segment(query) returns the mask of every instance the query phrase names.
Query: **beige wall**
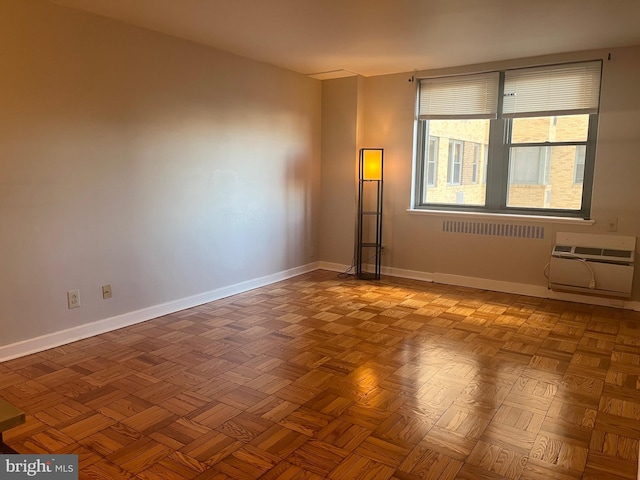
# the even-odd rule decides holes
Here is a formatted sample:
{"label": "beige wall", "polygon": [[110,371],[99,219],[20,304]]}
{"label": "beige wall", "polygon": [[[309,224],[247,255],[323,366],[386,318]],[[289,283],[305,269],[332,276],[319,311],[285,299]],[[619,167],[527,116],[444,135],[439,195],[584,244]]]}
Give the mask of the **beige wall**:
{"label": "beige wall", "polygon": [[[608,218],[618,217],[618,234],[640,235],[640,189],[636,186],[640,175],[640,95],[636,87],[640,82],[640,47],[611,49],[611,61],[604,61],[600,121],[593,193],[592,214],[595,224],[555,223],[536,218],[528,223],[545,227],[545,240],[496,237],[442,232],[443,220],[470,219],[465,217],[407,213],[411,203],[415,83],[409,82],[411,73],[366,78],[364,82],[365,128],[364,142],[385,147],[384,242],[387,246],[383,258],[384,266],[433,274],[440,273],[540,286],[547,286],[543,272],[558,230],[591,233],[606,233]],[[418,72],[418,76],[464,73],[503,68],[569,61],[605,58],[610,51],[598,51],[569,54],[425,72]],[[640,300],[640,269],[636,269],[633,300]],[[497,222],[509,222],[500,217]]]}
{"label": "beige wall", "polygon": [[[317,260],[319,211],[321,82],[297,74],[190,43],[43,2],[4,0],[0,8],[0,217],[3,223],[0,238],[0,346],[295,268]],[[65,291],[80,288],[82,308],[67,310]],[[111,282],[114,298],[102,300],[100,286]]]}
{"label": "beige wall", "polygon": [[350,265],[353,259],[357,202],[356,188],[357,180],[356,166],[358,147],[358,126],[363,123],[358,120],[359,110],[359,86],[362,79],[354,76],[344,78],[322,81],[322,155],[321,178],[321,217],[319,233],[320,257],[324,261],[346,265]]}

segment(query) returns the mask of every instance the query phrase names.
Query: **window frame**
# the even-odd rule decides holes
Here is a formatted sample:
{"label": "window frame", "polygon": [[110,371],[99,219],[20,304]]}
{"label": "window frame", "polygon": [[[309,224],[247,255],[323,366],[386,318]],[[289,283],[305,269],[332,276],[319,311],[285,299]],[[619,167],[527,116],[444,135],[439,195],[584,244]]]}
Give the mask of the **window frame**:
{"label": "window frame", "polygon": [[[590,218],[599,112],[589,114],[587,137],[586,142],[540,142],[528,144],[522,143],[510,144],[512,119],[501,116],[505,87],[505,70],[499,72],[498,95],[498,117],[490,120],[489,138],[485,164],[482,169],[486,171],[485,183],[485,205],[467,205],[436,203],[429,203],[426,198],[428,186],[424,180],[425,170],[423,161],[422,168],[416,168],[414,195],[412,208],[416,210],[435,210],[536,216],[581,218],[586,220]],[[507,206],[509,186],[509,150],[515,146],[537,146],[550,147],[564,145],[585,145],[585,162],[582,186],[581,209],[566,209],[535,207],[511,207]],[[415,131],[418,136],[416,143],[417,151],[424,151],[424,144],[428,142],[429,120],[420,119],[416,113],[417,127]],[[562,114],[554,114],[523,115],[532,118],[542,116],[562,116]],[[418,98],[420,94],[420,82],[416,82]],[[460,185],[449,183],[449,173],[447,173],[447,185]],[[462,164],[459,172],[462,180]],[[451,166],[451,158],[447,164]]]}

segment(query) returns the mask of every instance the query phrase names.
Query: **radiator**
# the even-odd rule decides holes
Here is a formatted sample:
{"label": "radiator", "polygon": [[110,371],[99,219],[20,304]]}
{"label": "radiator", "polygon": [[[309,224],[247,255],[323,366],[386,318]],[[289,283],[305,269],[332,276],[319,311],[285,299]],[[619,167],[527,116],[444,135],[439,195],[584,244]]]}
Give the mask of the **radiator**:
{"label": "radiator", "polygon": [[603,296],[623,297],[627,298],[631,296],[631,292],[634,268],[636,238],[630,236],[567,233],[558,232],[556,238],[556,243],[552,251],[549,266],[549,288],[555,290],[577,292]]}
{"label": "radiator", "polygon": [[508,224],[489,222],[454,220],[444,220],[442,226],[442,231],[452,233],[464,233],[469,234],[519,238],[540,239],[544,239],[545,234],[545,230],[543,226],[521,225],[508,223]]}

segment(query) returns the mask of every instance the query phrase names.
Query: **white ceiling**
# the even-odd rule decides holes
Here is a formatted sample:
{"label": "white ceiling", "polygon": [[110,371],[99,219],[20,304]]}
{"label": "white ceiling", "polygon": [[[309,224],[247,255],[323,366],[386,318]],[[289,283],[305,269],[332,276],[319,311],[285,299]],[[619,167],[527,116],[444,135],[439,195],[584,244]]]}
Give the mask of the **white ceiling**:
{"label": "white ceiling", "polygon": [[632,45],[640,45],[640,0],[51,0],[56,3],[113,18],[134,25],[165,33],[305,74],[338,71],[358,73],[365,76],[421,70],[554,53]]}

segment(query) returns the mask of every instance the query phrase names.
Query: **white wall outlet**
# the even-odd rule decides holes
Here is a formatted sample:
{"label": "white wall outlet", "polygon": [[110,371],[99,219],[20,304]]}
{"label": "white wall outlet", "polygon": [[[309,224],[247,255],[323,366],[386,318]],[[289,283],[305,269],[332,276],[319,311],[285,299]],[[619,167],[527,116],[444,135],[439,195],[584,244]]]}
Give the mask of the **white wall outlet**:
{"label": "white wall outlet", "polygon": [[616,232],[618,228],[618,217],[609,217],[607,221],[607,230],[610,232]]}
{"label": "white wall outlet", "polygon": [[68,307],[69,309],[78,308],[81,306],[80,299],[79,290],[75,289],[77,290],[69,290],[67,293]]}
{"label": "white wall outlet", "polygon": [[107,299],[112,298],[112,289],[110,284],[108,284],[102,286],[102,293],[103,299]]}

